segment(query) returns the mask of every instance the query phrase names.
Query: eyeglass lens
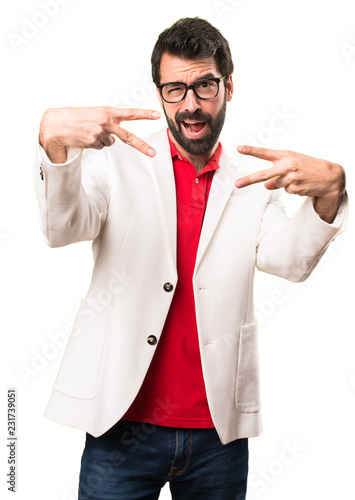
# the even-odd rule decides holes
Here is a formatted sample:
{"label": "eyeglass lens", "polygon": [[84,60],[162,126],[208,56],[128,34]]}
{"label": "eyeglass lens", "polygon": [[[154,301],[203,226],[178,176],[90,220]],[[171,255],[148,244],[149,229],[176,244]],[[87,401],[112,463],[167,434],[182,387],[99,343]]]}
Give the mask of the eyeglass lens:
{"label": "eyeglass lens", "polygon": [[[198,97],[206,99],[213,98],[217,95],[218,91],[218,85],[215,81],[209,80],[203,80],[195,82],[193,88]],[[177,102],[181,100],[184,96],[186,89],[186,85],[182,83],[173,83],[164,86],[162,90],[163,98],[170,102]]]}

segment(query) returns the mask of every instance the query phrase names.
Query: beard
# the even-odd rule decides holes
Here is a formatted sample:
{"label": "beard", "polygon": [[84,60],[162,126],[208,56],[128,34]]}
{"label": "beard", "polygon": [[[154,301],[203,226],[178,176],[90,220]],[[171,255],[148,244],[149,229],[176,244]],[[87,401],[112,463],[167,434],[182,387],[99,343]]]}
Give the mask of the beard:
{"label": "beard", "polygon": [[[180,146],[191,155],[203,155],[209,153],[217,143],[225,121],[226,111],[226,98],[224,102],[214,119],[211,114],[197,110],[191,114],[187,111],[178,113],[175,116],[176,125],[168,116],[165,110],[163,106],[165,116],[170,130],[173,136]],[[182,129],[182,120],[194,120],[206,123],[207,130],[203,138],[196,139],[191,139],[185,136]]]}

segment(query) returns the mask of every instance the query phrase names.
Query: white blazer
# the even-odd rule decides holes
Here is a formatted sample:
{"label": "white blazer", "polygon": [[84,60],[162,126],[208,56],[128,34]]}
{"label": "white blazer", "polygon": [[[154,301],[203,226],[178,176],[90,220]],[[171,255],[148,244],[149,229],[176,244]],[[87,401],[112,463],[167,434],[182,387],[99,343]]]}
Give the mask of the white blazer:
{"label": "white blazer", "polygon": [[[85,430],[94,436],[101,435],[123,416],[137,395],[158,344],[151,343],[151,335],[159,339],[174,294],[164,289],[164,283],[170,283],[175,287],[178,279],[176,267],[176,201],[174,175],[167,134],[165,128],[146,139],[158,153],[152,160],[118,140],[113,146],[102,150],[69,150],[69,160],[63,165],[51,164],[44,151],[40,149],[35,165],[34,176],[39,205],[42,230],[49,245],[55,247],[92,239],[95,262],[91,286],[79,309],[45,415],[58,422]],[[286,216],[277,191],[268,191],[260,183],[237,191],[234,181],[245,174],[223,151],[219,168],[214,175],[198,249],[193,278],[193,284],[202,367],[208,402],[213,422],[223,444],[238,438],[257,436],[261,431],[257,326],[254,315],[253,284],[255,264],[260,270],[294,281],[301,281],[307,278],[332,240],[344,228],[347,200],[343,203],[333,224],[326,224],[313,210],[312,200],[308,197],[292,220]]]}

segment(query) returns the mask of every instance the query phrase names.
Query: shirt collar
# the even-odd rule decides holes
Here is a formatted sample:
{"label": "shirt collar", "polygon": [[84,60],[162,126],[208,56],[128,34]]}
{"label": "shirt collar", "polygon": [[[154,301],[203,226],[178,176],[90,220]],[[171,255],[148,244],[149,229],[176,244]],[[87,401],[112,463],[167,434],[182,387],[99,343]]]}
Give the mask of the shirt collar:
{"label": "shirt collar", "polygon": [[[222,151],[222,145],[220,141],[217,149],[206,165],[200,173],[200,174],[204,172],[209,171],[216,170],[220,168],[219,163],[221,157]],[[171,139],[169,133],[169,127],[167,130],[168,137],[171,153],[171,159],[179,158],[189,163],[191,162],[186,158],[181,155],[173,141]]]}

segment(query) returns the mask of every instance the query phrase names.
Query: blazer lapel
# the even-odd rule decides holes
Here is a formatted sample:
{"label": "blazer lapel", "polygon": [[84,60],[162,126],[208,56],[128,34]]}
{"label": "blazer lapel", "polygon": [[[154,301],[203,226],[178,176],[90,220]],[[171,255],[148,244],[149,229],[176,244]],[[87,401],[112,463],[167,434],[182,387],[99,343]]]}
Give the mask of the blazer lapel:
{"label": "blazer lapel", "polygon": [[152,159],[153,167],[153,174],[157,189],[158,197],[160,203],[161,213],[165,223],[166,233],[161,236],[166,238],[175,269],[176,267],[176,251],[177,229],[176,193],[174,173],[167,133],[165,128],[150,136],[147,142],[156,149],[157,155]]}
{"label": "blazer lapel", "polygon": [[237,178],[241,176],[241,171],[236,166],[235,162],[227,155],[223,149],[220,161],[220,167],[214,174],[205,214],[196,258],[195,269],[195,274],[197,270],[216,228],[224,210],[226,204],[234,187],[234,183]]}
{"label": "blazer lapel", "polygon": [[[156,149],[157,154],[152,161],[153,165],[153,170],[161,211],[165,223],[166,233],[161,236],[166,238],[174,266],[176,267],[177,218],[176,203],[176,193],[174,173],[168,139],[166,130],[165,128],[149,137],[149,144]],[[226,204],[233,189],[235,180],[242,175],[241,171],[223,149],[220,161],[220,167],[214,174],[203,224],[196,258],[195,271],[196,272],[221,217]]]}

